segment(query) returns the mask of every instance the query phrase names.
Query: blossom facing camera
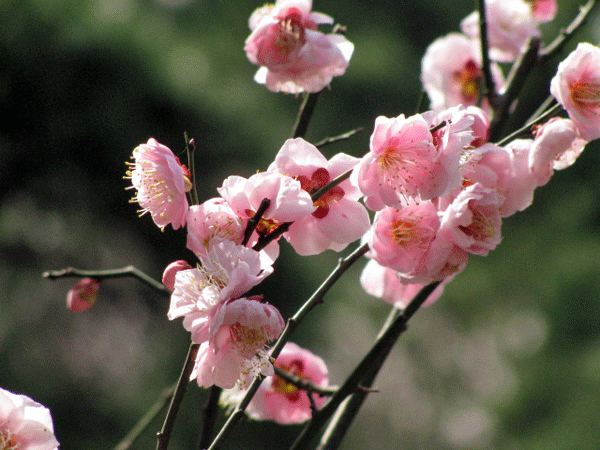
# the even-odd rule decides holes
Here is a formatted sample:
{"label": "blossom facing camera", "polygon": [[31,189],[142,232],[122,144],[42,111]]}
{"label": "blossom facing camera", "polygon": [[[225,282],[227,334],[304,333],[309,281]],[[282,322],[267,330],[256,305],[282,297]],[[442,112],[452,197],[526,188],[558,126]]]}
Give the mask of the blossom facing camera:
{"label": "blossom facing camera", "polygon": [[97,299],[99,288],[99,283],[97,280],[90,278],[83,278],[75,284],[73,288],[67,293],[67,305],[70,311],[75,312],[82,312],[87,310],[93,306]]}
{"label": "blossom facing camera", "polygon": [[334,19],[322,13],[312,12],[312,0],[277,0],[274,5],[266,5],[254,11],[249,20],[249,25],[252,32],[246,41],[244,49],[249,60],[261,67],[255,75],[255,81],[266,85],[271,91],[297,94],[304,92],[319,92],[329,84],[334,76],[339,76],[344,74],[354,49],[353,44],[342,35],[337,33],[325,34],[317,30],[319,24],[332,24]]}
{"label": "blossom facing camera", "polygon": [[189,207],[186,195],[192,188],[191,175],[186,167],[181,164],[179,160],[170,149],[152,138],[145,144],[141,144],[134,149],[132,157],[135,162],[129,164],[130,168],[127,172],[127,178],[131,179],[133,187],[137,190],[136,196],[130,201],[139,203],[142,209],[138,212],[142,215],[149,212],[156,225],[162,229],[170,223],[175,230],[186,224],[186,218]]}
{"label": "blossom facing camera", "polygon": [[574,51],[563,61],[559,64],[557,72],[551,81],[551,93],[568,113],[578,129],[581,137],[588,141],[600,138],[600,48],[588,43],[580,43]]}
{"label": "blossom facing camera", "polygon": [[59,444],[54,435],[52,419],[50,412],[47,408],[24,395],[19,395],[0,388],[0,449],[5,450],[57,450]]}
{"label": "blossom facing camera", "polygon": [[230,389],[236,386],[244,388],[259,374],[270,376],[274,373],[270,358],[264,347],[267,343],[276,339],[282,331],[285,324],[278,310],[270,304],[261,302],[263,296],[254,296],[246,298],[239,298],[220,304],[210,321],[208,329],[209,333],[208,340],[200,345],[194,368],[189,379],[196,379],[199,386],[206,387],[216,385],[226,389]]}

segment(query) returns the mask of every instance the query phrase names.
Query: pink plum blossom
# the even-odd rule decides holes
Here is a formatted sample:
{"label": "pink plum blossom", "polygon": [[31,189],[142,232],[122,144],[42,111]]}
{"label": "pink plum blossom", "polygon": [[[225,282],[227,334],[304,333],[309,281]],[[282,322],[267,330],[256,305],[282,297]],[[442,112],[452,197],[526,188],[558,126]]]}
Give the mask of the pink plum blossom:
{"label": "pink plum blossom", "polygon": [[165,287],[172,291],[174,290],[175,280],[176,275],[179,271],[184,270],[192,269],[193,268],[190,264],[183,260],[178,260],[169,264],[165,269],[163,273],[162,282]]}
{"label": "pink plum blossom", "polygon": [[[331,189],[314,202],[315,211],[293,223],[284,235],[296,251],[302,255],[312,255],[320,253],[327,249],[341,251],[350,243],[359,239],[371,227],[368,213],[364,206],[357,201],[363,196],[359,189],[347,179]],[[342,153],[336,155],[328,161],[313,145],[300,138],[286,141],[267,170],[282,173],[299,181],[303,190],[311,195],[331,181],[351,169],[358,163],[358,159]]]}
{"label": "pink plum blossom", "polygon": [[175,230],[185,225],[188,206],[186,195],[192,188],[189,172],[180,162],[170,149],[152,138],[145,144],[141,144],[134,149],[132,158],[136,161],[130,164],[130,170],[126,173],[131,179],[133,187],[138,191],[132,201],[139,203],[142,208],[140,214],[150,213],[156,225],[162,229],[170,223]]}
{"label": "pink plum blossom", "polygon": [[220,238],[230,240],[237,244],[241,244],[243,239],[244,231],[246,224],[231,208],[222,198],[214,198],[206,201],[200,205],[194,205],[190,207],[187,217],[187,247],[195,253],[197,257],[202,257],[206,256],[210,248],[214,238]]}
{"label": "pink plum blossom", "polygon": [[438,234],[448,233],[449,238],[460,248],[469,253],[485,256],[501,242],[501,221],[500,207],[504,201],[504,197],[500,195],[496,189],[487,188],[478,183],[465,187],[455,197],[447,197],[440,199],[438,206],[440,210],[441,222]]}
{"label": "pink plum blossom", "polygon": [[439,196],[445,189],[446,174],[441,174],[443,180],[439,180],[440,176],[435,170],[438,152],[433,142],[433,137],[429,129],[429,125],[420,114],[406,118],[402,114],[396,118],[378,117],[375,122],[375,127],[370,139],[370,150],[355,167],[351,180],[357,184],[365,197],[365,205],[376,212],[385,206],[398,207],[407,201],[409,197],[418,197],[425,200]]}
{"label": "pink plum blossom", "polygon": [[558,118],[554,118],[536,130],[536,135],[530,150],[529,157],[529,168],[532,175],[538,179],[538,186],[546,184],[554,173],[554,170],[559,170],[567,167],[574,163],[577,158],[584,148],[587,142],[578,135],[578,131],[573,121],[569,119]]}
{"label": "pink plum blossom", "polygon": [[557,0],[528,0],[532,11],[532,15],[534,19],[539,23],[544,23],[549,22],[555,18],[557,11]]}
{"label": "pink plum blossom", "polygon": [[334,76],[344,75],[355,46],[340,33],[323,34],[317,30],[319,24],[332,24],[334,19],[322,13],[312,12],[312,0],[277,0],[274,5],[266,5],[256,10],[250,18],[249,25],[252,32],[246,41],[244,49],[249,60],[253,63],[261,66],[255,77],[256,82],[266,85],[271,91],[291,93],[318,92],[328,85]]}
{"label": "pink plum blossom", "polygon": [[368,234],[369,251],[368,255],[382,265],[403,273],[409,273],[414,270],[429,248],[436,235],[439,225],[439,220],[436,207],[430,202],[411,203],[400,210],[390,207],[386,207],[375,215],[372,232]]}
{"label": "pink plum blossom", "polygon": [[99,289],[99,282],[94,279],[86,277],[77,282],[67,295],[67,306],[71,312],[82,312],[87,310],[93,306],[97,300]]}
{"label": "pink plum blossom", "polygon": [[246,298],[240,298],[224,302],[218,306],[210,323],[208,340],[200,345],[195,365],[191,375],[190,379],[196,379],[199,386],[209,386],[216,385],[226,389],[230,389],[237,385],[243,388],[256,376],[260,374],[267,376],[274,374],[273,369],[268,353],[263,349],[267,343],[276,339],[284,328],[284,322],[278,310],[274,307],[266,303],[262,303],[260,295]]}
{"label": "pink plum blossom", "polygon": [[[476,105],[479,99],[483,78],[483,73],[481,67],[481,53],[478,42],[458,33],[451,33],[443,37],[436,39],[427,49],[421,63],[421,80],[431,102],[431,109],[438,112],[451,107],[459,105],[469,106]],[[502,72],[498,65],[492,64],[492,73],[497,89],[501,88],[504,83]],[[490,110],[488,103],[484,100],[484,109]]]}
{"label": "pink plum blossom", "polygon": [[472,163],[464,173],[465,183],[469,184],[480,183],[487,188],[495,189],[504,198],[500,207],[501,217],[507,217],[518,211],[524,210],[532,203],[534,190],[538,185],[538,181],[531,173],[529,169],[529,155],[532,143],[532,139],[518,139],[503,147],[488,143],[478,148],[478,154],[476,161]]}
{"label": "pink plum blossom", "polygon": [[285,222],[293,222],[313,213],[316,209],[309,194],[303,189],[299,181],[278,172],[260,172],[247,179],[239,176],[231,176],[226,179],[218,191],[235,213],[242,219],[250,219],[254,216],[265,198],[270,200],[270,205],[262,216],[255,230],[261,235],[267,235]]}
{"label": "pink plum blossom", "polygon": [[[534,19],[530,5],[522,0],[485,0],[488,36],[490,51],[490,58],[495,61],[502,62],[512,62],[519,56],[530,38],[539,37],[540,33],[537,23]],[[479,40],[479,14],[477,10],[461,21],[461,29],[469,38]]]}
{"label": "pink plum blossom", "polygon": [[563,61],[559,64],[557,72],[551,81],[550,91],[567,112],[577,127],[582,138],[589,141],[600,138],[600,48],[588,43],[580,43],[574,51]]}
{"label": "pink plum blossom", "polygon": [[[269,420],[285,425],[303,423],[312,417],[311,402],[306,391],[302,390],[275,374],[263,381],[247,408],[245,413],[253,420]],[[283,371],[317,387],[328,387],[328,372],[324,361],[319,357],[293,343],[287,342],[273,365]],[[222,393],[221,404],[230,405],[238,402],[245,392],[239,389],[235,389]],[[312,393],[313,404],[318,408],[322,407],[327,398]]]}
{"label": "pink plum blossom", "polygon": [[57,450],[59,444],[54,435],[52,419],[49,409],[24,395],[18,395],[4,389],[0,388],[0,449],[5,450]]}
{"label": "pink plum blossom", "polygon": [[206,258],[202,259],[202,267],[178,271],[175,276],[174,291],[171,297],[170,308],[167,316],[171,320],[183,316],[183,327],[192,333],[192,342],[201,343],[208,340],[210,323],[218,307],[228,300],[238,298],[250,289],[258,284],[273,271],[271,266],[265,266],[258,252],[223,239],[214,243]]}
{"label": "pink plum blossom", "polygon": [[[402,283],[393,269],[381,265],[371,258],[363,269],[360,278],[361,287],[369,294],[382,299],[387,302],[401,309],[406,307],[425,285],[423,284],[408,284]],[[433,291],[422,306],[429,306],[440,298],[443,292],[445,285],[451,278],[447,278]]]}

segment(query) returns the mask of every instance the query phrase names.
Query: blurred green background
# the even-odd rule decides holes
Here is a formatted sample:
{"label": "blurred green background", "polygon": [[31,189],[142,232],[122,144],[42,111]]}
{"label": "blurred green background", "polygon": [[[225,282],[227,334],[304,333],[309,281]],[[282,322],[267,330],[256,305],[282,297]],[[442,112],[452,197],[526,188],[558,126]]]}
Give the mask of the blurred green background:
{"label": "blurred green background", "polygon": [[[190,340],[180,321],[167,321],[168,300],[133,280],[104,281],[96,307],[76,315],[65,308],[65,296],[75,279],[42,280],[42,271],[72,266],[88,269],[108,269],[132,264],[158,279],[168,262],[193,256],[185,248],[185,231],[158,230],[147,215],[138,219],[124,175],[132,148],[152,137],[181,153],[184,131],[196,139],[200,195],[203,200],[216,195],[216,189],[230,173],[245,176],[266,168],[290,132],[301,99],[271,92],[251,81],[255,71],[242,50],[249,16],[260,3],[243,0],[0,0],[0,361],[0,387],[28,395],[51,408],[61,449],[111,449],[178,375]],[[381,392],[372,394],[343,444],[344,449],[600,449],[600,144],[592,143],[574,166],[556,175],[547,186],[537,190],[533,206],[503,222],[504,242],[486,258],[474,258],[437,304],[417,313],[375,384]],[[412,114],[420,91],[420,58],[433,39],[459,29],[459,21],[475,7],[472,1],[401,2],[390,0],[315,0],[314,10],[329,14],[348,28],[347,37],[357,46],[346,75],[335,79],[320,99],[306,139],[314,141],[364,125],[363,134],[323,149],[327,157],[342,151],[360,157],[368,150],[368,140],[376,115]],[[363,293],[358,283],[362,262],[350,271],[297,331],[294,341],[322,356],[329,364],[331,383],[340,383],[370,346],[389,308],[386,304]],[[260,291],[288,318],[336,264],[337,253],[300,259],[285,243],[274,274],[262,284]],[[283,449],[288,447],[300,428],[244,421],[225,447],[231,449]],[[597,10],[587,26],[549,67],[535,69],[519,109],[526,118],[548,94],[548,85],[557,65],[579,41],[599,42],[600,19]],[[173,450],[196,448],[205,391],[191,384],[170,445]],[[576,15],[580,1],[559,1],[559,16],[541,28],[547,43]],[[154,448],[162,414],[133,448]]]}

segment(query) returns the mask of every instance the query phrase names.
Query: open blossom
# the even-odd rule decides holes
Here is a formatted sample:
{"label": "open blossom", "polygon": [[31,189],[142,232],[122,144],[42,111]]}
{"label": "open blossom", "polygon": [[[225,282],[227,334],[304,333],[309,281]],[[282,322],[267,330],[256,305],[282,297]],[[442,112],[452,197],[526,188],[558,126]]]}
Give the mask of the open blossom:
{"label": "open blossom", "polygon": [[[311,418],[313,413],[310,400],[307,393],[275,374],[272,376],[266,377],[245,411],[250,418],[256,420],[270,420],[284,425],[302,423]],[[274,364],[278,368],[298,378],[304,382],[308,382],[315,386],[323,388],[328,386],[328,372],[324,361],[319,357],[293,343],[286,343]],[[245,393],[243,389],[236,388],[222,392],[220,402],[224,406],[232,406],[238,403]],[[318,409],[326,402],[326,398],[316,394],[311,394],[315,405]]]}
{"label": "open blossom", "polygon": [[[315,211],[294,222],[284,236],[300,255],[311,255],[320,253],[327,249],[341,251],[350,243],[359,239],[371,227],[368,213],[364,206],[357,201],[363,196],[359,189],[347,179],[331,189],[314,202]],[[267,170],[282,173],[299,181],[303,190],[311,195],[340,175],[353,168],[360,160],[345,154],[337,154],[328,161],[316,147],[300,138],[286,141]]]}
{"label": "open blossom", "polygon": [[573,121],[569,119],[559,118],[553,118],[542,126],[537,129],[535,138],[531,147],[529,155],[529,168],[531,173],[538,181],[538,186],[546,184],[556,170],[564,169],[574,163],[583,150],[587,142],[578,135],[578,131]]}
{"label": "open blossom", "polygon": [[24,395],[18,395],[4,389],[0,388],[0,449],[5,450],[57,450],[59,444],[54,435],[52,419],[50,412],[47,408]]}
{"label": "open blossom", "polygon": [[208,340],[202,343],[199,349],[195,365],[189,379],[196,379],[198,384],[205,387],[216,385],[226,389],[230,389],[237,385],[243,388],[256,376],[260,374],[268,376],[274,373],[270,359],[264,347],[267,343],[276,339],[284,328],[284,322],[278,310],[271,305],[261,302],[261,297],[240,298],[228,301],[219,305],[210,323]]}
{"label": "open blossom", "polygon": [[255,81],[266,86],[271,90],[276,92],[280,91],[288,93],[318,92],[328,85],[334,76],[344,75],[355,46],[340,33],[324,34],[317,30],[319,24],[332,24],[334,19],[322,13],[312,12],[312,0],[277,0],[274,5],[266,5],[256,10],[250,18],[249,23],[252,32],[246,41],[244,49],[249,60],[253,63],[261,66],[255,77]]}
{"label": "open blossom", "polygon": [[500,207],[503,203],[504,197],[500,195],[496,189],[486,188],[478,182],[464,188],[455,197],[446,197],[439,200],[438,208],[441,216],[439,234],[448,233],[449,238],[460,248],[469,253],[485,256],[501,242],[501,218]]}
{"label": "open blossom", "polygon": [[370,150],[356,166],[352,175],[352,181],[357,184],[365,197],[365,205],[376,212],[386,206],[398,207],[407,201],[409,197],[419,197],[425,200],[433,198],[441,194],[445,188],[446,174],[441,174],[443,180],[438,179],[440,175],[435,170],[438,155],[429,126],[420,114],[406,118],[402,114],[396,118],[378,117],[370,141]]}
{"label": "open blossom", "polygon": [[575,50],[563,61],[559,64],[557,72],[551,81],[550,91],[567,112],[577,127],[582,138],[589,141],[600,138],[600,48],[588,43],[580,43]]}
{"label": "open blossom", "polygon": [[226,179],[218,191],[235,213],[242,219],[250,219],[254,216],[265,198],[270,200],[270,205],[262,216],[255,230],[261,235],[267,235],[283,223],[299,220],[315,211],[316,209],[309,194],[303,189],[299,181],[278,172],[260,172],[247,179],[239,176],[231,176]]}
{"label": "open blossom", "polygon": [[[422,60],[421,71],[421,80],[430,100],[432,110],[439,111],[461,104],[465,106],[476,105],[479,99],[483,78],[483,74],[481,66],[481,53],[478,42],[458,33],[451,33],[443,37],[437,39],[428,47]],[[502,72],[497,64],[491,64],[492,75],[497,89],[501,89],[504,83]],[[484,109],[489,110],[489,105],[484,101]]]}
{"label": "open blossom", "polygon": [[272,272],[272,267],[264,265],[258,252],[226,240],[221,240],[213,245],[206,258],[202,260],[202,267],[178,271],[175,276],[174,291],[171,297],[170,308],[167,316],[171,320],[183,316],[183,327],[192,333],[192,342],[201,343],[208,340],[210,323],[220,305],[229,300],[241,297],[247,291],[258,284]]}
{"label": "open blossom", "polygon": [[170,149],[152,138],[145,144],[141,144],[134,149],[132,158],[136,161],[130,164],[130,170],[126,173],[131,179],[133,187],[138,191],[132,201],[139,203],[142,208],[141,214],[150,213],[157,226],[164,228],[170,223],[175,230],[185,225],[188,206],[186,195],[192,188],[189,172],[180,162]]}
{"label": "open blossom", "polygon": [[230,240],[238,244],[242,243],[244,230],[246,225],[243,221],[222,198],[214,198],[206,201],[200,205],[194,205],[190,207],[187,217],[187,247],[191,250],[199,257],[206,256],[210,248],[214,238],[220,238]]}
{"label": "open blossom", "polygon": [[[361,286],[369,294],[382,299],[398,308],[402,308],[406,307],[425,285],[423,284],[414,284],[402,283],[393,269],[381,265],[371,258],[363,270],[360,277]],[[447,283],[451,277],[444,280],[429,296],[422,306],[429,306],[440,298]]]}
{"label": "open blossom", "polygon": [[439,225],[439,220],[436,207],[430,202],[422,202],[418,204],[414,202],[403,208],[398,210],[392,207],[388,207],[380,211],[375,215],[372,232],[368,234],[369,256],[383,266],[388,267],[403,273],[409,273],[414,270],[428,250],[436,235]]}
{"label": "open blossom", "polygon": [[[539,37],[540,33],[537,23],[533,16],[531,7],[523,0],[485,0],[488,31],[488,38],[490,49],[490,58],[495,61],[502,62],[512,62],[518,57],[530,38]],[[461,21],[461,29],[469,38],[479,40],[479,14],[477,10]]]}
{"label": "open blossom", "polygon": [[94,279],[86,277],[77,282],[67,294],[67,307],[73,312],[82,312],[87,310],[93,306],[97,300],[99,289],[99,282]]}

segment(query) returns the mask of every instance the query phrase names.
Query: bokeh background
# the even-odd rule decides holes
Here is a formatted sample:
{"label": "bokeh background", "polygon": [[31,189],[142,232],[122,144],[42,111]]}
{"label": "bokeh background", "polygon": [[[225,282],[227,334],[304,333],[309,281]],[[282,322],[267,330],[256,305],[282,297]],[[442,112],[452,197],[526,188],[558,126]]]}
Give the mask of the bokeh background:
{"label": "bokeh background", "polygon": [[[61,449],[111,449],[178,376],[190,339],[180,322],[167,321],[168,300],[132,279],[105,280],[96,307],[79,315],[67,311],[64,296],[76,279],[42,280],[42,271],[72,266],[88,269],[107,269],[133,264],[158,280],[169,261],[194,258],[185,248],[185,231],[158,230],[147,215],[138,219],[124,175],[132,148],[152,137],[181,153],[184,131],[196,139],[200,198],[209,199],[229,174],[246,176],[266,168],[290,132],[301,99],[271,92],[251,81],[255,71],[242,50],[249,14],[262,3],[246,0],[0,0],[0,351],[0,387],[28,395],[51,408]],[[473,257],[464,273],[451,283],[440,301],[416,314],[375,384],[381,392],[372,394],[341,447],[345,449],[599,449],[600,441],[600,144],[592,143],[573,167],[556,174],[548,185],[537,190],[533,206],[503,222],[504,242],[486,258]],[[321,96],[306,139],[313,142],[363,125],[363,134],[323,149],[328,158],[339,151],[359,157],[365,153],[375,117],[412,114],[420,92],[420,60],[427,46],[436,38],[459,29],[459,21],[475,7],[472,1],[401,2],[394,0],[315,0],[314,9],[329,14],[348,28],[347,36],[356,46],[349,69]],[[294,335],[294,341],[322,356],[329,364],[331,383],[340,383],[370,346],[390,307],[364,293],[358,284],[362,262],[349,272]],[[288,318],[336,265],[337,253],[300,259],[285,243],[274,274],[261,285],[261,292]],[[243,421],[225,447],[231,449],[283,449],[288,447],[300,428]],[[535,69],[518,111],[527,117],[548,94],[549,81],[557,65],[579,41],[599,42],[599,11],[549,67]],[[191,384],[169,448],[196,449],[205,391]],[[541,28],[547,43],[572,20],[582,2],[559,0],[559,16]],[[132,448],[153,448],[163,413]]]}

